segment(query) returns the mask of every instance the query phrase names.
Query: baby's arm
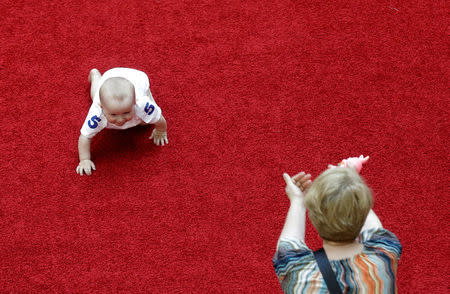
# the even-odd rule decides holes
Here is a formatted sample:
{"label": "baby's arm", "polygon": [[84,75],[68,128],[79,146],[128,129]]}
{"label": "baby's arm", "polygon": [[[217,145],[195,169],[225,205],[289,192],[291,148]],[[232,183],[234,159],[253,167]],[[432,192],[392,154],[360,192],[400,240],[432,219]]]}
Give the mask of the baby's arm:
{"label": "baby's arm", "polygon": [[[161,113],[160,119],[156,122],[154,123],[155,127],[152,132],[151,137],[150,135],[149,139],[153,139],[154,143],[157,145],[165,146],[163,145],[168,144],[167,131],[167,123],[165,119]],[[151,93],[150,89],[147,89],[146,93],[145,94],[150,100],[151,101],[156,104],[156,103]],[[148,124],[146,123],[144,122],[144,124]]]}
{"label": "baby's arm", "polygon": [[161,116],[159,120],[153,125],[155,125],[155,129],[156,129],[161,132],[166,132],[167,130],[167,123],[165,119],[161,113]]}
{"label": "baby's arm", "polygon": [[80,162],[76,169],[77,173],[83,176],[83,172],[88,175],[91,175],[92,171],[90,170],[96,170],[94,163],[90,160],[91,156],[90,151],[90,139],[80,134],[79,141],[78,139],[78,144],[79,158]]}
{"label": "baby's arm", "polygon": [[167,124],[165,119],[161,113],[161,116],[159,120],[154,124],[155,126],[150,137],[148,138],[153,139],[153,140],[156,145],[160,145],[163,146],[168,143],[167,132]]}

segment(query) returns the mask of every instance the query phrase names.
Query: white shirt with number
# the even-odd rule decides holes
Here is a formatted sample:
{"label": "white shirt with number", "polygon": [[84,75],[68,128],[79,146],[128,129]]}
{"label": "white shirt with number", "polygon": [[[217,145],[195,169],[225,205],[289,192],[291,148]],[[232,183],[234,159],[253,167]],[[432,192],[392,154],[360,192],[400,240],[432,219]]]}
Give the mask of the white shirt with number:
{"label": "white shirt with number", "polygon": [[[93,137],[104,128],[115,129],[127,129],[135,126],[143,122],[152,124],[157,122],[160,119],[162,112],[160,108],[154,101],[149,88],[150,84],[147,75],[143,72],[138,70],[127,68],[114,68],[105,72],[101,77],[98,88],[94,96],[93,102],[89,110],[88,114],[80,132],[84,137],[91,138]],[[125,78],[134,85],[136,102],[134,106],[134,114],[131,120],[120,126],[115,125],[107,121],[106,117],[102,111],[99,94],[99,90],[100,88],[106,80],[115,77]],[[150,93],[150,97],[146,96]]]}

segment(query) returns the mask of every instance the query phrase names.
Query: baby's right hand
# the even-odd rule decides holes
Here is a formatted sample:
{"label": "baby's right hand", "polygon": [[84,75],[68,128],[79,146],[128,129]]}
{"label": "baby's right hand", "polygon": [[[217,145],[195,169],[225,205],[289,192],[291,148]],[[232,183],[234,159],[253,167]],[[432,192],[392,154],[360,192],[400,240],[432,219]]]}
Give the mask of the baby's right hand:
{"label": "baby's right hand", "polygon": [[168,144],[167,131],[162,131],[156,129],[156,128],[154,129],[153,130],[151,136],[150,135],[149,139],[153,139],[154,143],[155,144],[159,146],[163,146],[166,144]]}
{"label": "baby's right hand", "polygon": [[94,163],[91,160],[87,159],[80,161],[80,162],[76,169],[76,172],[81,175],[83,175],[83,172],[88,175],[91,175],[91,169],[94,170],[96,170]]}

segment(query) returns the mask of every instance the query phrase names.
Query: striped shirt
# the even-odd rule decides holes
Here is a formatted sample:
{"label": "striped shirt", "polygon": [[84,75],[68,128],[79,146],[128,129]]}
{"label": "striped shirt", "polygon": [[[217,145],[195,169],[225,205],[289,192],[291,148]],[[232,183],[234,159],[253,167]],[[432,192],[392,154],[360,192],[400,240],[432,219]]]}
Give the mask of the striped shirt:
{"label": "striped shirt", "polygon": [[[364,245],[362,252],[350,258],[338,260],[331,260],[330,263],[340,286],[344,293],[397,293],[396,278],[397,264],[401,254],[401,245],[397,237],[389,231],[383,228],[364,231],[359,237],[359,241]],[[329,293],[325,283],[313,255],[313,251],[309,249],[303,241],[288,239],[281,239],[277,251],[273,259],[273,264],[282,288],[285,293]]]}

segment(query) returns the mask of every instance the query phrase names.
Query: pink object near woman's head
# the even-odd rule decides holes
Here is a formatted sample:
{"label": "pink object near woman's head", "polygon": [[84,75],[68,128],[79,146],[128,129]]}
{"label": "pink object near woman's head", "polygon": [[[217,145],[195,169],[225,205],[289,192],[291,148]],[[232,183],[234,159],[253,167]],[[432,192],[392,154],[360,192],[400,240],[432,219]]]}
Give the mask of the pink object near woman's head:
{"label": "pink object near woman's head", "polygon": [[364,157],[362,154],[360,157],[350,157],[346,159],[342,160],[342,162],[338,164],[338,166],[343,167],[354,167],[359,174],[361,170],[363,165],[363,164],[367,162],[369,158],[369,156]]}

